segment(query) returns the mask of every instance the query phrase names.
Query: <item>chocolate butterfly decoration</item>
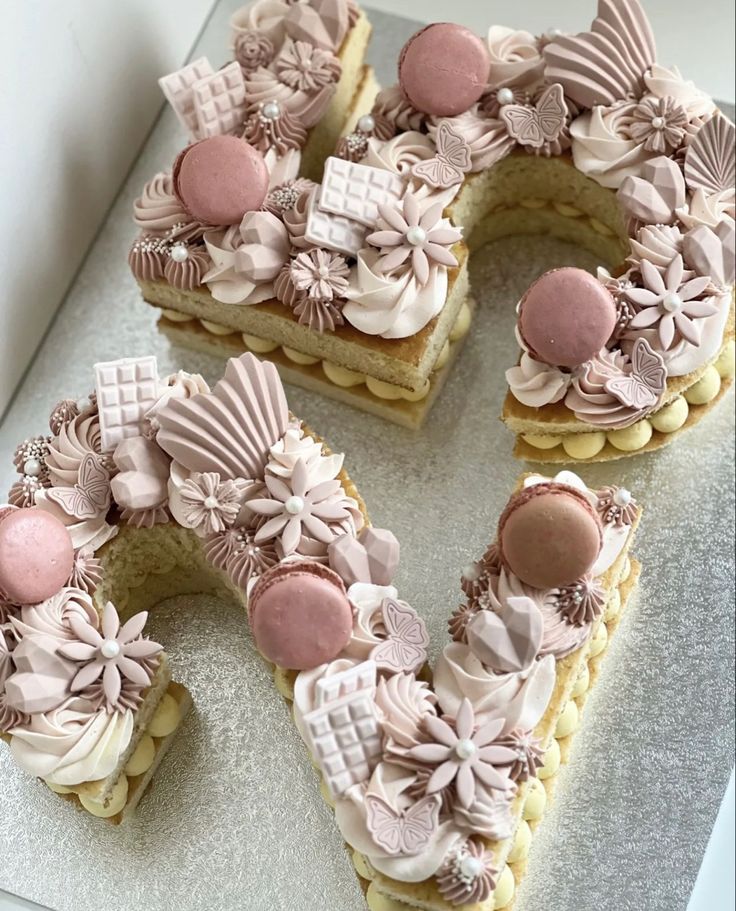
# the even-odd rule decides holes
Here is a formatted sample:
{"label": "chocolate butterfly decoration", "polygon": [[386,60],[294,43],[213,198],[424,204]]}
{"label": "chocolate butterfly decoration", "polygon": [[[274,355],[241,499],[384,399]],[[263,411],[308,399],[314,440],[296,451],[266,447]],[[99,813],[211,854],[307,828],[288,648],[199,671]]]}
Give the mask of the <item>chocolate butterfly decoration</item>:
{"label": "chocolate butterfly decoration", "polygon": [[369,793],[365,797],[368,828],[375,843],[389,855],[401,855],[413,856],[419,854],[425,849],[438,826],[440,799],[435,795],[426,796],[405,810],[398,811],[380,796]]}
{"label": "chocolate butterfly decoration", "polygon": [[441,121],[435,139],[437,154],[434,158],[415,164],[411,173],[426,184],[438,189],[447,189],[462,182],[464,178],[464,174],[470,170],[471,164],[471,151],[469,146],[462,136],[455,132],[447,121]]}
{"label": "chocolate butterfly decoration", "polygon": [[385,598],[381,607],[387,638],[372,649],[370,657],[378,667],[394,673],[399,672],[413,673],[419,670],[426,661],[429,638],[424,622],[408,604],[389,598]]}
{"label": "chocolate butterfly decoration", "polygon": [[655,42],[648,20],[638,0],[599,0],[598,13],[590,31],[576,35],[561,35],[543,49],[547,79],[561,84],[567,97],[582,107],[591,108],[597,105],[608,105],[630,95],[640,98],[644,89],[643,76],[656,60]]}
{"label": "chocolate butterfly decoration", "polygon": [[521,145],[541,148],[545,142],[555,142],[566,123],[568,109],[564,99],[564,94],[561,84],[555,83],[545,89],[534,105],[509,104],[502,107],[499,115],[506,125],[509,135]]}
{"label": "chocolate butterfly decoration", "polygon": [[92,453],[85,453],[80,466],[78,483],[73,487],[64,487],[50,488],[47,492],[48,499],[57,504],[71,517],[81,520],[92,519],[108,511],[111,497],[109,474],[101,464],[98,457]]}
{"label": "chocolate butterfly decoration", "polygon": [[653,350],[645,339],[639,337],[634,345],[632,355],[632,375],[609,379],[605,385],[606,391],[613,395],[625,406],[640,410],[655,406],[666,387],[667,372],[662,356]]}

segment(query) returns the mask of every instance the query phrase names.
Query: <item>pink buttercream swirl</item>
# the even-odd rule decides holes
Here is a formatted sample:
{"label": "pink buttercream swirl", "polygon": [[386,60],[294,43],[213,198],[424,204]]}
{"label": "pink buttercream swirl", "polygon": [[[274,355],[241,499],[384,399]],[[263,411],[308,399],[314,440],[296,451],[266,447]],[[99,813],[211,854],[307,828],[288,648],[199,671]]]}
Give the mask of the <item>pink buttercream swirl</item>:
{"label": "pink buttercream swirl", "polygon": [[512,395],[520,402],[530,407],[539,408],[559,401],[565,397],[571,381],[571,376],[556,367],[548,365],[536,360],[528,352],[523,352],[518,366],[506,370],[506,378]]}

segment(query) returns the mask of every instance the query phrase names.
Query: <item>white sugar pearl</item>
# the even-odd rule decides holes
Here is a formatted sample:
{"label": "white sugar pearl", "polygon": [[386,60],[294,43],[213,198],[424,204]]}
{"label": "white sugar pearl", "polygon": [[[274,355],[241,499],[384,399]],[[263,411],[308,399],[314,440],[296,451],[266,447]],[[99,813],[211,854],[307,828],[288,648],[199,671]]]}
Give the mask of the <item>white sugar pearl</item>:
{"label": "white sugar pearl", "polygon": [[466,760],[471,758],[475,754],[477,749],[472,740],[468,739],[463,739],[458,741],[455,747],[456,756],[462,760]]}
{"label": "white sugar pearl", "polygon": [[662,304],[663,308],[668,312],[675,312],[680,310],[682,306],[682,300],[678,294],[674,292],[669,292],[663,297]]}
{"label": "white sugar pearl", "polygon": [[460,873],[463,878],[470,881],[474,880],[484,872],[484,863],[478,858],[467,856],[460,861],[459,868]]}
{"label": "white sugar pearl", "polygon": [[424,244],[428,238],[425,230],[417,225],[408,229],[406,235],[406,239],[409,244],[413,246],[420,246]]}
{"label": "white sugar pearl", "polygon": [[262,109],[262,114],[266,119],[273,120],[278,119],[281,114],[280,105],[276,101],[265,103]]}
{"label": "white sugar pearl", "polygon": [[175,244],[170,251],[170,258],[174,261],[180,263],[186,261],[189,255],[186,245],[182,244]]}
{"label": "white sugar pearl", "polygon": [[217,498],[213,496],[208,496],[204,501],[204,506],[209,510],[213,510],[217,508],[219,504]]}
{"label": "white sugar pearl", "polygon": [[656,130],[660,130],[664,128],[665,124],[664,118],[660,116],[657,116],[652,119],[651,124]]}
{"label": "white sugar pearl", "polygon": [[37,477],[41,474],[41,464],[39,460],[34,458],[28,458],[23,465],[23,472],[26,476]]}
{"label": "white sugar pearl", "polygon": [[100,649],[101,653],[104,657],[109,659],[116,658],[120,653],[120,647],[116,640],[104,640]]}
{"label": "white sugar pearl", "polygon": [[546,31],[545,36],[548,41],[553,41],[562,36],[563,34],[562,30],[555,28],[551,28]]}
{"label": "white sugar pearl", "polygon": [[292,515],[297,515],[304,509],[304,502],[302,498],[297,496],[292,496],[287,499],[284,505],[286,512]]}
{"label": "white sugar pearl", "polygon": [[632,498],[631,494],[626,488],[620,488],[614,493],[613,500],[616,506],[623,507],[628,506]]}
{"label": "white sugar pearl", "polygon": [[358,130],[364,133],[371,133],[375,127],[375,118],[369,114],[361,117],[358,122],[357,125]]}
{"label": "white sugar pearl", "polygon": [[513,91],[509,88],[505,87],[498,90],[496,97],[497,102],[501,105],[505,105],[513,103],[514,99]]}

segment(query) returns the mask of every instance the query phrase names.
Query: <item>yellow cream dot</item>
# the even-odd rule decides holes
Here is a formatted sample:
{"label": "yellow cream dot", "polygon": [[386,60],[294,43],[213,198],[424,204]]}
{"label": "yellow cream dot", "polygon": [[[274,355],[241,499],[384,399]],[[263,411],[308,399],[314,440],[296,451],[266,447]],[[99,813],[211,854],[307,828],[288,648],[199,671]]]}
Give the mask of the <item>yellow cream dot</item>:
{"label": "yellow cream dot", "polygon": [[576,218],[582,215],[582,211],[565,203],[557,202],[554,203],[554,207],[558,213],[565,217],[572,218]]}
{"label": "yellow cream dot", "polygon": [[579,713],[577,705],[572,699],[564,709],[558,720],[555,731],[555,738],[563,738],[568,736],[574,732],[577,728],[579,723]]}
{"label": "yellow cream dot", "polygon": [[200,322],[203,327],[211,334],[219,336],[224,336],[232,334],[235,330],[221,324],[201,319]]}
{"label": "yellow cream dot", "polygon": [[179,706],[175,699],[171,695],[167,693],[163,697],[156,709],[149,723],[146,731],[150,736],[159,738],[168,736],[176,729],[180,721],[180,713]]}
{"label": "yellow cream dot", "polygon": [[262,338],[245,333],[243,333],[242,336],[243,341],[250,350],[256,353],[269,353],[275,350],[279,347],[278,343],[273,342]]}
{"label": "yellow cream dot", "polygon": [[591,647],[589,653],[590,657],[595,657],[604,651],[608,642],[608,632],[605,623],[601,623],[594,637],[591,642]]}
{"label": "yellow cream dot", "polygon": [[119,778],[113,787],[110,797],[106,804],[93,799],[88,795],[83,792],[79,794],[79,799],[83,807],[91,814],[99,818],[110,818],[123,810],[126,804],[128,795],[128,778],[123,774]]}
{"label": "yellow cream dot", "polygon": [[736,344],[732,339],[725,346],[715,363],[715,367],[722,379],[729,379],[733,377],[736,372]]}
{"label": "yellow cream dot", "polygon": [[589,669],[586,663],[582,668],[577,678],[571,693],[572,697],[578,697],[584,694],[589,687],[590,681]]}
{"label": "yellow cream dot", "polygon": [[610,431],[607,436],[609,441],[613,446],[621,451],[631,452],[636,451],[644,447],[650,440],[652,436],[653,430],[652,426],[648,420],[644,419],[629,427],[620,430]]}
{"label": "yellow cream dot", "polygon": [[360,852],[354,851],[352,856],[353,864],[359,876],[366,880],[371,880],[374,876],[374,872],[365,857]]}
{"label": "yellow cream dot", "polygon": [[49,781],[45,781],[45,784],[55,793],[62,795],[74,793],[74,790],[71,788],[66,786],[53,783]]}
{"label": "yellow cream dot", "polygon": [[670,433],[674,432],[682,427],[687,419],[689,411],[688,404],[683,396],[679,396],[655,413],[649,416],[649,420],[654,429],[662,433]]}
{"label": "yellow cream dot", "polygon": [[162,315],[172,322],[186,322],[190,321],[194,318],[188,314],[185,314],[178,311],[164,308],[161,309]]}
{"label": "yellow cream dot", "polygon": [[326,360],[322,361],[322,369],[329,380],[340,387],[347,388],[365,383],[365,376],[361,374],[335,364]]}
{"label": "yellow cream dot", "polygon": [[534,820],[539,819],[543,815],[547,800],[545,788],[539,779],[534,778],[530,780],[523,811],[523,818],[526,820]]}
{"label": "yellow cream dot", "polygon": [[571,458],[578,459],[584,459],[591,458],[598,454],[604,447],[606,442],[606,434],[601,432],[586,433],[565,435],[562,440],[562,444],[565,451]]}
{"label": "yellow cream dot", "polygon": [[463,303],[457,318],[450,332],[449,339],[454,342],[466,335],[470,328],[472,317],[472,313],[470,308],[467,303]]}
{"label": "yellow cream dot", "polygon": [[286,357],[293,362],[303,366],[309,366],[319,363],[320,358],[305,354],[292,348],[286,346],[282,346],[282,350]]}
{"label": "yellow cream dot", "polygon": [[144,774],[152,766],[156,752],[154,742],[152,738],[149,734],[145,733],[142,737],[133,753],[129,759],[125,767],[125,774],[132,777]]}
{"label": "yellow cream dot", "polygon": [[533,447],[542,450],[547,450],[557,447],[562,441],[562,437],[551,435],[541,435],[527,434],[522,436],[523,440]]}
{"label": "yellow cream dot", "polygon": [[688,403],[695,405],[700,405],[705,404],[713,400],[719,394],[721,383],[721,378],[717,369],[713,366],[709,366],[705,371],[702,377],[695,384],[685,391],[684,395]]}
{"label": "yellow cream dot", "polygon": [[539,209],[543,208],[547,205],[547,201],[543,199],[537,198],[527,198],[519,201],[519,206],[530,209]]}
{"label": "yellow cream dot", "polygon": [[450,345],[449,340],[446,341],[441,350],[434,367],[435,371],[442,369],[448,362],[450,355]]}
{"label": "yellow cream dot", "polygon": [[604,620],[608,622],[617,616],[621,608],[621,598],[618,589],[616,589],[611,592],[604,617]]}
{"label": "yellow cream dot", "polygon": [[420,389],[412,391],[408,390],[402,390],[402,396],[406,401],[413,402],[417,402],[423,400],[429,393],[431,386],[430,380],[428,378]]}
{"label": "yellow cream dot", "polygon": [[506,864],[497,881],[495,890],[493,894],[494,903],[493,907],[495,911],[500,911],[510,903],[514,895],[515,889],[515,882],[513,874],[509,866]]}
{"label": "yellow cream dot", "polygon": [[402,398],[405,390],[395,385],[378,380],[372,377],[366,377],[366,384],[370,392],[377,397],[387,400],[398,400]]}
{"label": "yellow cream dot", "polygon": [[545,780],[553,776],[559,769],[561,759],[560,752],[560,748],[557,740],[553,739],[544,756],[544,764],[537,772],[539,780]]}
{"label": "yellow cream dot", "polygon": [[517,828],[513,845],[508,856],[508,863],[515,863],[526,858],[529,852],[532,836],[531,830],[528,824],[525,820],[521,820]]}

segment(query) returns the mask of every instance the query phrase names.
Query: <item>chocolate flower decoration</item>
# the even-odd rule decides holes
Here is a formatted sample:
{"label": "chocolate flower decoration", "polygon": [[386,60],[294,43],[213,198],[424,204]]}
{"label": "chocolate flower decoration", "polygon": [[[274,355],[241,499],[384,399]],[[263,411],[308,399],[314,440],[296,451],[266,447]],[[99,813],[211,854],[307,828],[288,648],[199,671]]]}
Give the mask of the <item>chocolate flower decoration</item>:
{"label": "chocolate flower decoration", "polygon": [[665,154],[677,148],[683,140],[688,122],[687,113],[680,103],[671,97],[644,97],[632,111],[632,121],[627,129],[631,138],[647,150]]}
{"label": "chocolate flower decoration", "polygon": [[92,686],[101,676],[107,704],[111,709],[116,706],[121,694],[123,679],[144,688],[149,686],[152,678],[150,670],[146,666],[147,662],[162,651],[162,645],[140,637],[148,617],[147,612],[137,613],[121,627],[118,614],[113,604],[108,601],[102,612],[101,631],[76,616],[71,619],[71,626],[79,641],[62,644],[57,651],[64,657],[84,664],[71,682],[71,692],[78,692]]}
{"label": "chocolate flower decoration", "polygon": [[287,41],[275,62],[275,69],[281,81],[292,88],[306,92],[314,92],[339,80],[342,70],[340,62],[331,52],[319,48],[305,41]]}
{"label": "chocolate flower decoration", "polygon": [[291,279],[296,290],[306,292],[310,298],[329,301],[342,296],[348,287],[349,268],[344,256],[321,249],[314,249],[297,255],[290,265]]}
{"label": "chocolate flower decoration", "polygon": [[488,851],[480,840],[471,838],[464,842],[462,846],[449,855],[437,874],[437,883],[439,891],[443,898],[455,906],[485,902],[495,889],[498,872],[493,865],[493,853]]}
{"label": "chocolate flower decoration", "polygon": [[509,765],[517,759],[517,754],[512,750],[496,742],[505,724],[504,719],[495,719],[476,729],[474,711],[470,700],[465,698],[461,704],[455,722],[428,715],[424,720],[425,730],[432,740],[428,743],[418,745],[410,750],[410,756],[435,767],[427,785],[427,794],[435,794],[447,788],[454,780],[459,803],[466,808],[471,807],[478,786],[503,791],[508,790],[510,786],[508,777],[496,768]]}
{"label": "chocolate flower decoration", "polygon": [[641,264],[641,271],[644,287],[631,289],[627,293],[627,298],[641,309],[629,323],[631,329],[641,329],[657,326],[660,342],[664,351],[672,347],[677,333],[688,342],[697,346],[700,342],[700,332],[693,320],[715,314],[718,308],[703,297],[710,285],[710,277],[702,276],[683,282],[684,268],[682,256],[678,254],[666,269],[664,276],[652,264],[645,260]]}
{"label": "chocolate flower decoration", "polygon": [[378,230],[367,237],[368,243],[381,249],[382,255],[377,264],[377,270],[384,274],[390,273],[404,265],[409,258],[418,283],[423,286],[429,282],[431,264],[438,264],[447,267],[457,267],[458,261],[448,248],[462,239],[462,233],[442,218],[443,206],[441,202],[430,207],[422,215],[418,199],[411,193],[407,193],[403,199],[395,203],[386,203],[379,206]]}
{"label": "chocolate flower decoration", "polygon": [[194,473],[183,482],[179,490],[185,519],[193,529],[200,529],[208,536],[222,531],[233,524],[240,510],[242,499],[241,489],[235,481],[231,480],[222,481],[220,475],[214,472]]}
{"label": "chocolate flower decoration", "polygon": [[266,474],[265,481],[270,497],[250,500],[247,505],[255,514],[267,517],[267,521],[260,527],[255,536],[255,542],[260,544],[281,536],[281,545],[286,556],[295,552],[304,533],[323,543],[329,543],[344,530],[336,525],[352,518],[347,505],[351,502],[345,495],[339,480],[324,481],[312,486],[307,463],[300,458],[295,464],[291,478],[281,478]]}

